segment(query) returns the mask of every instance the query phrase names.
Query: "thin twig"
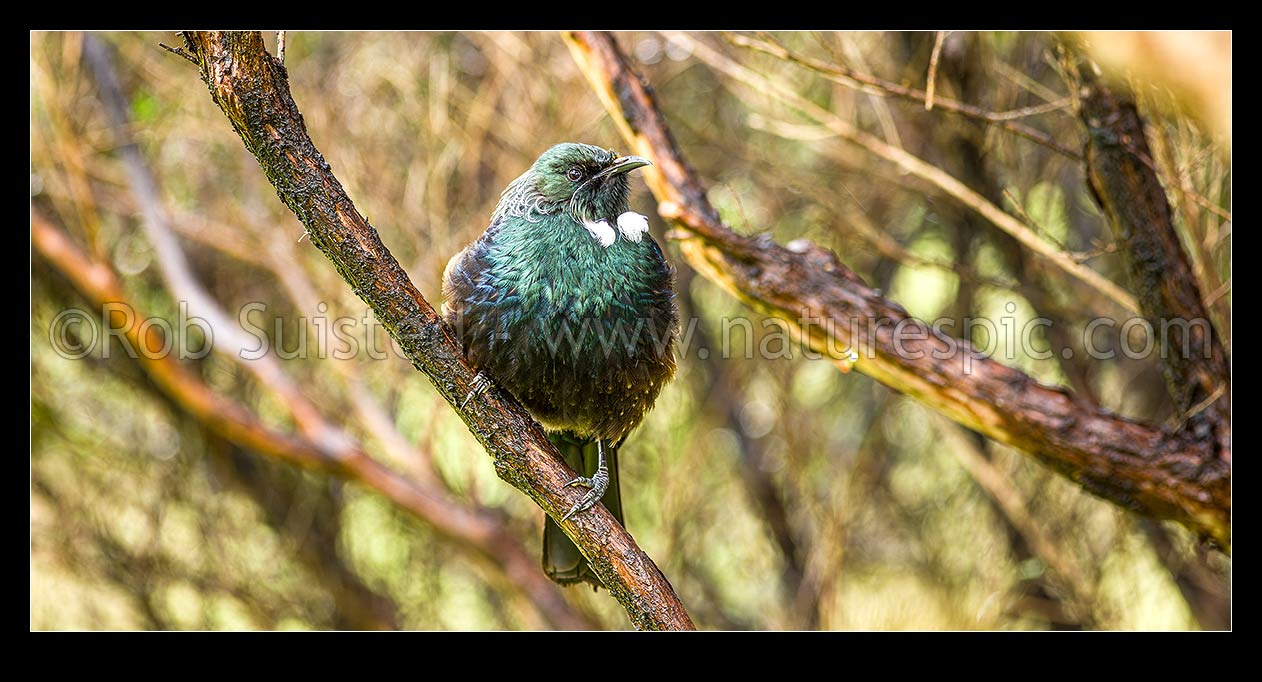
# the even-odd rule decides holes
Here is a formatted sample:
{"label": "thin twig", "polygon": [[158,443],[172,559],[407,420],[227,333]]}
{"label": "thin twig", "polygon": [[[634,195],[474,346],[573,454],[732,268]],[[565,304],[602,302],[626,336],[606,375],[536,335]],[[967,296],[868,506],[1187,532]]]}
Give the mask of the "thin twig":
{"label": "thin twig", "polygon": [[[760,40],[737,34],[724,34],[725,38],[734,45],[748,48],[765,53],[814,71],[834,82],[866,93],[884,96],[893,96],[919,103],[926,103],[926,92],[885,80],[847,68],[796,54],[769,40]],[[934,107],[985,122],[997,124],[1003,129],[1048,148],[1073,160],[1081,160],[1081,154],[1073,149],[1058,142],[1050,135],[1015,121],[1016,118],[1069,108],[1068,98],[1057,98],[1056,106],[1046,105],[1005,112],[991,112],[976,106],[941,97],[935,97]]]}
{"label": "thin twig", "polygon": [[676,43],[690,46],[698,58],[757,92],[774,97],[832,131],[839,137],[897,165],[904,170],[927,181],[977,213],[1036,253],[1050,261],[1065,272],[1093,288],[1129,312],[1139,312],[1138,304],[1133,296],[1097,272],[1074,261],[1010,215],[945,171],[902,149],[897,148],[858,128],[824,108],[799,95],[791,89],[748,68],[689,35],[677,32],[667,32],[668,37]]}
{"label": "thin twig", "polygon": [[1070,108],[1072,102],[1071,98],[1065,97],[1053,101],[1021,108],[999,112],[988,112],[985,117],[987,121],[999,122],[1008,121],[1040,115]]}
{"label": "thin twig", "polygon": [[1189,420],[1202,412],[1217,401],[1222,396],[1226,389],[1226,384],[1220,384],[1211,394],[1188,410],[1188,412],[1182,416],[1178,426],[1180,428]]}
{"label": "thin twig", "polygon": [[197,59],[182,48],[169,46],[163,43],[159,43],[159,46],[167,51],[183,58],[193,64],[198,65]]}
{"label": "thin twig", "polygon": [[[929,267],[953,274],[965,282],[1018,292],[1027,297],[1031,296],[1031,287],[1019,281],[1014,282],[979,274],[976,270],[963,263],[941,261],[916,255],[887,232],[878,228],[868,217],[860,203],[857,211],[851,207],[835,208],[846,217],[846,230],[840,233],[846,236],[855,236],[870,246],[880,255],[907,267]],[[794,186],[795,191],[800,191],[808,194],[823,206],[835,206],[833,197],[825,190],[812,184]],[[707,135],[706,131],[692,131],[699,136],[718,145],[719,139]],[[687,238],[687,233],[675,231],[666,235],[668,239]],[[767,121],[764,130],[778,132],[776,122]],[[765,160],[747,157],[743,159],[752,163],[769,163]],[[776,173],[782,174],[783,169],[777,169]],[[782,176],[777,176],[777,180],[784,180]],[[858,199],[852,196],[857,204]]]}
{"label": "thin twig", "polygon": [[1207,308],[1213,306],[1214,304],[1231,290],[1232,277],[1228,277],[1223,283],[1206,297],[1204,304]]}
{"label": "thin twig", "polygon": [[[898,147],[903,147],[901,138],[889,104],[885,96],[872,93],[863,93],[871,104],[876,115],[884,137],[891,144]],[[851,34],[843,33],[838,36],[838,41],[846,59],[865,71],[871,71],[861,49],[857,47]],[[836,61],[841,61],[837,54],[829,44],[824,41],[818,41],[828,49]]]}
{"label": "thin twig", "polygon": [[1047,229],[1036,221],[1029,213],[1011,190],[1005,187],[1003,193],[1020,217],[1030,227],[1053,243],[1069,258],[1075,262],[1081,264],[1103,255],[1117,252],[1119,248],[1116,243],[1112,243],[1101,245],[1090,251],[1074,251],[1058,239]]}
{"label": "thin twig", "polygon": [[996,61],[994,67],[999,74],[1018,87],[1049,103],[1063,99],[1064,97],[1037,81],[1021,70],[1014,67],[1003,61]]}
{"label": "thin twig", "polygon": [[1147,154],[1138,149],[1133,145],[1124,145],[1129,150],[1156,174],[1162,179],[1164,186],[1172,186],[1201,207],[1227,221],[1232,221],[1232,213],[1222,208],[1158,167],[1154,160]]}
{"label": "thin twig", "polygon": [[1087,251],[1068,251],[1071,258],[1080,263],[1084,263],[1090,260],[1106,255],[1117,253],[1121,250],[1119,246],[1116,242],[1103,243],[1097,240],[1093,240],[1093,245],[1096,247]]}
{"label": "thin twig", "polygon": [[1050,240],[1055,246],[1068,255],[1073,254],[1070,250],[1033,219],[1026,210],[1021,202],[1009,188],[1003,188],[1003,196],[1008,199],[1010,203],[1027,225]]}
{"label": "thin twig", "polygon": [[924,105],[925,111],[932,111],[934,103],[934,94],[936,86],[936,78],[937,70],[941,53],[947,33],[946,31],[938,31],[936,35],[930,59],[928,70]]}

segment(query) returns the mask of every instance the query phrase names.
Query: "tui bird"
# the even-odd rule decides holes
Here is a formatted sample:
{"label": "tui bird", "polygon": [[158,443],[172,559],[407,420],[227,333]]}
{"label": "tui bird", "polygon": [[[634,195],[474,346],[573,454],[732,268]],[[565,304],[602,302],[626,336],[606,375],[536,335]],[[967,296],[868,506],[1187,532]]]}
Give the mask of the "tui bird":
{"label": "tui bird", "polygon": [[[580,474],[566,486],[583,486],[590,490],[561,520],[591,508],[599,501],[623,524],[616,453],[629,432],[640,422],[675,371],[674,345],[678,332],[678,313],[674,298],[674,270],[649,232],[647,217],[628,210],[628,171],[651,164],[648,160],[585,144],[563,143],[550,148],[504,190],[484,234],[450,260],[443,275],[443,317],[455,329],[469,363],[479,370],[470,398],[493,382],[513,395],[541,423],[567,463]],[[548,577],[561,584],[600,583],[585,558],[551,518],[545,517],[542,562]]]}

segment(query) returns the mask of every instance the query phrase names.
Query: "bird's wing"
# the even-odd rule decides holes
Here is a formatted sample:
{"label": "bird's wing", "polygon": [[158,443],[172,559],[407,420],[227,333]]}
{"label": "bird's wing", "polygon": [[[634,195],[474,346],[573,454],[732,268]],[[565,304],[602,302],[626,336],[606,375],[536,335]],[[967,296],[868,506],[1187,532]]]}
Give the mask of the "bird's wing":
{"label": "bird's wing", "polygon": [[442,289],[443,299],[441,314],[444,320],[456,330],[467,351],[468,336],[476,330],[470,328],[478,325],[479,319],[461,319],[470,313],[470,306],[484,300],[487,295],[485,281],[490,262],[486,256],[498,228],[497,224],[492,224],[478,239],[453,256],[444,268]]}
{"label": "bird's wing", "polygon": [[[461,299],[461,293],[464,289],[463,277],[457,274],[463,272],[463,261],[472,245],[470,245],[456,253],[446,264],[442,277],[442,289],[443,301],[441,307],[441,316],[450,322],[450,318],[455,312],[454,304]],[[458,275],[453,281],[453,274]]]}

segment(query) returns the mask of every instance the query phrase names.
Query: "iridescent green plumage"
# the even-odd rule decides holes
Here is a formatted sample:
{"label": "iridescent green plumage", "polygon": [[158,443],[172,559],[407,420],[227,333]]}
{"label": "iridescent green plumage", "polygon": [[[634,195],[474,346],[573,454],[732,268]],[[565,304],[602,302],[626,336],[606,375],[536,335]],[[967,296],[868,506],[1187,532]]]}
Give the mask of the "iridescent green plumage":
{"label": "iridescent green plumage", "polygon": [[[616,471],[616,448],[643,417],[675,371],[674,344],[678,323],[673,290],[673,271],[655,240],[646,233],[646,219],[627,210],[627,172],[648,162],[586,145],[568,143],[552,147],[506,189],[484,235],[452,259],[444,276],[444,317],[457,331],[469,361],[515,397],[542,423],[580,477],[598,477],[592,444],[600,440],[611,468],[604,504],[621,520]],[[549,519],[545,525],[545,569],[558,582],[595,581],[578,551]]]}

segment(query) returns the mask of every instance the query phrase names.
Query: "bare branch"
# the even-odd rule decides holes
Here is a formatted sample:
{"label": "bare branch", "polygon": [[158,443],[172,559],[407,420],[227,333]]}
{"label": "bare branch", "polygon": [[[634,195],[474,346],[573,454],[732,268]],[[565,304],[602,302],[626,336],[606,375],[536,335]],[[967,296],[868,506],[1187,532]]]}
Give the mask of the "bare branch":
{"label": "bare branch", "polygon": [[938,31],[935,37],[935,41],[933,46],[928,69],[924,105],[925,111],[932,111],[934,103],[934,94],[936,87],[936,80],[937,70],[941,53],[947,33],[946,31]]}
{"label": "bare branch", "polygon": [[1086,174],[1094,195],[1100,204],[1126,257],[1132,288],[1137,291],[1143,313],[1164,346],[1161,356],[1167,387],[1190,432],[1214,444],[1215,458],[1229,467],[1231,452],[1230,364],[1215,331],[1196,278],[1181,243],[1167,198],[1152,162],[1142,120],[1131,95],[1099,79],[1095,65],[1077,55],[1071,45],[1066,45],[1066,71],[1079,95],[1079,116],[1087,131]]}
{"label": "bare branch", "polygon": [[197,59],[182,48],[169,46],[163,43],[159,43],[160,47],[186,60],[195,65],[198,65]]}

